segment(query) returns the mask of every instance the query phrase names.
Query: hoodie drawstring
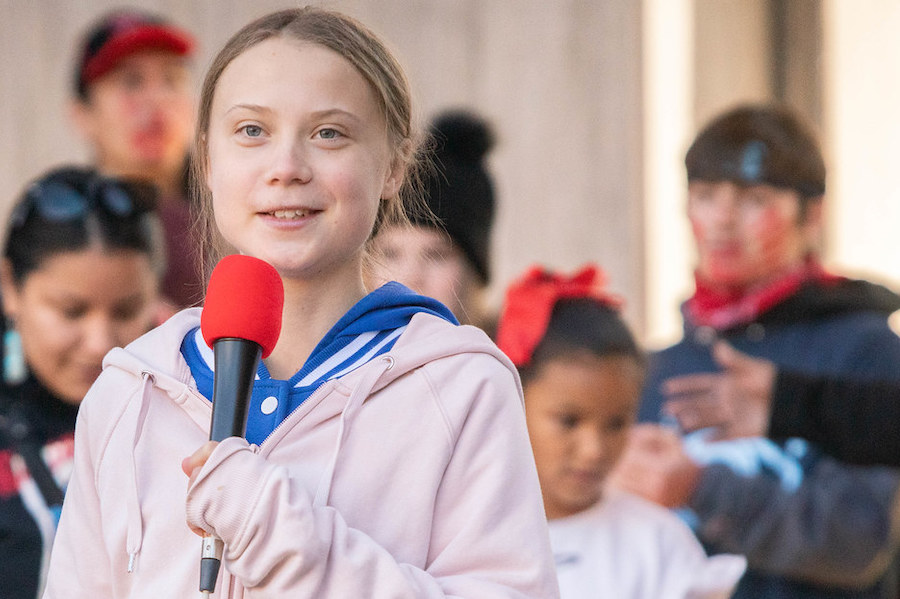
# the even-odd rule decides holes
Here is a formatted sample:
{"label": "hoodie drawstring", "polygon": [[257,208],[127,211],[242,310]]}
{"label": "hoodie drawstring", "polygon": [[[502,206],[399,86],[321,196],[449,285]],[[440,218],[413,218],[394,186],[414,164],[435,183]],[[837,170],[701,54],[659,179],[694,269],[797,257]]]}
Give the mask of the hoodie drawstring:
{"label": "hoodie drawstring", "polygon": [[130,489],[126,496],[128,520],[127,525],[126,547],[129,557],[127,570],[130,574],[134,571],[137,557],[141,549],[143,537],[143,526],[137,481],[136,448],[141,436],[150,402],[148,400],[152,388],[153,378],[149,372],[143,371],[141,385],[140,400],[136,408],[135,425],[129,463],[131,471]]}
{"label": "hoodie drawstring", "polygon": [[313,505],[319,507],[327,505],[333,480],[337,462],[344,438],[352,422],[353,418],[358,410],[369,396],[372,390],[382,375],[393,367],[394,359],[389,355],[384,355],[379,358],[380,364],[374,365],[365,375],[353,391],[341,413],[335,448],[332,455],[319,483]]}

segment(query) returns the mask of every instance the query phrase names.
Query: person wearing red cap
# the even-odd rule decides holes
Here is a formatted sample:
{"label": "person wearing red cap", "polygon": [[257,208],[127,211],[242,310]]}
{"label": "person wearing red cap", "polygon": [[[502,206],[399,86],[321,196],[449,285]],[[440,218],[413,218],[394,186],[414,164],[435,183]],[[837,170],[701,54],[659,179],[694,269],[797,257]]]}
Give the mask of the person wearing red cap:
{"label": "person wearing red cap", "polygon": [[134,10],[120,10],[103,15],[86,33],[81,44],[74,74],[74,97],[70,112],[77,129],[89,145],[96,168],[106,175],[149,180],[160,189],[159,213],[164,225],[167,253],[167,266],[162,289],[164,296],[177,308],[194,304],[202,296],[202,283],[190,227],[191,222],[187,186],[187,157],[193,132],[195,96],[189,62],[195,43],[189,33],[154,15]]}

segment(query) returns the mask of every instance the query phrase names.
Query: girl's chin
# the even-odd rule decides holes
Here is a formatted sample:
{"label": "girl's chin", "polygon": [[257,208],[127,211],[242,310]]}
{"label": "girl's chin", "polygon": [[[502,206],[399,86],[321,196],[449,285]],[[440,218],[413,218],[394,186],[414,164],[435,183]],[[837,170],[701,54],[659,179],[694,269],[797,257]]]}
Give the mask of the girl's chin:
{"label": "girl's chin", "polygon": [[[90,388],[90,385],[86,386],[74,387],[67,388],[65,394],[55,393],[60,400],[69,405],[77,406],[81,403]],[[76,388],[81,390],[74,393],[72,391]]]}
{"label": "girl's chin", "polygon": [[588,509],[600,500],[602,496],[602,492],[598,487],[590,490],[580,490],[571,494],[568,501],[566,502],[569,509],[572,513],[577,513]]}

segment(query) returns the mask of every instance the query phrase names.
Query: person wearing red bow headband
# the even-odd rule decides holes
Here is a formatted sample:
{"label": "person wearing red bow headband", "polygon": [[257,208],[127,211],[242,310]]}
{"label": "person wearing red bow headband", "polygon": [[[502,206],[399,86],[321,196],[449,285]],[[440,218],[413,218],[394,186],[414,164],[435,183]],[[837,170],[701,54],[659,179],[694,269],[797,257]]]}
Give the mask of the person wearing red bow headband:
{"label": "person wearing red bow headband", "polygon": [[627,493],[604,488],[604,481],[623,451],[636,413],[644,372],[644,355],[620,314],[621,300],[605,291],[605,274],[590,264],[571,276],[533,267],[508,288],[497,329],[497,344],[519,369],[525,397],[526,420],[533,449],[556,561],[562,599],[587,596],[670,599],[727,597],[745,568],[744,559],[736,556],[708,557],[687,526],[667,510]]}

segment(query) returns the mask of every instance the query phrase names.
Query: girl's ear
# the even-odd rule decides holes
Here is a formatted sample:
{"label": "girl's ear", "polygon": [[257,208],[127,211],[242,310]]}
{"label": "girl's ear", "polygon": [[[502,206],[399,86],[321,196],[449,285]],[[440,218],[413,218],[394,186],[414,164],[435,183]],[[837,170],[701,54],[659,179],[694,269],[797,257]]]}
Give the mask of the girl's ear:
{"label": "girl's ear", "polygon": [[383,199],[391,199],[396,196],[405,178],[406,168],[406,163],[398,158],[394,160],[383,187],[380,198]]}
{"label": "girl's ear", "polygon": [[409,139],[404,139],[394,153],[389,171],[382,190],[381,199],[391,199],[397,195],[404,181],[415,150],[413,142]]}

